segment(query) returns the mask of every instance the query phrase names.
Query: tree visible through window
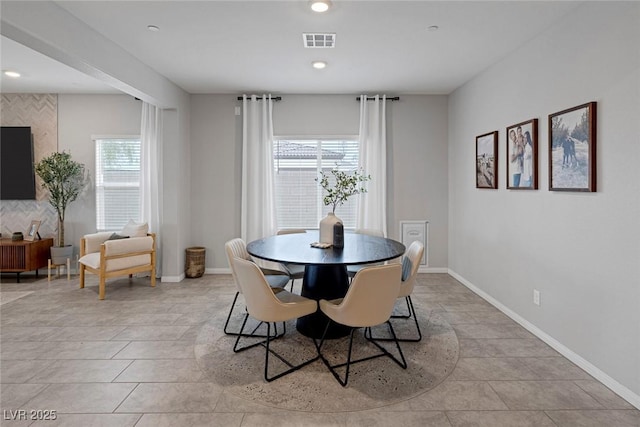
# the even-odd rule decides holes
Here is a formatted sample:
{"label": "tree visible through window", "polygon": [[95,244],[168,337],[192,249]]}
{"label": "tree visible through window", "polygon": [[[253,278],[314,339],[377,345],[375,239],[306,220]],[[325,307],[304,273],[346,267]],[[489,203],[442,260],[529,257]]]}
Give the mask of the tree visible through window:
{"label": "tree visible through window", "polygon": [[[298,139],[275,139],[273,145],[275,176],[275,186],[278,229],[293,228],[301,228],[310,229],[317,228],[320,220],[331,210],[331,206],[324,206],[322,202],[322,188],[315,180],[319,175],[320,170],[329,171],[336,167],[342,170],[353,170],[358,168],[359,147],[358,143],[355,139],[321,139],[306,140]],[[350,198],[346,203],[336,209],[336,215],[343,220],[345,228],[355,228],[356,210],[356,198]]]}
{"label": "tree visible through window", "polygon": [[96,140],[96,227],[98,231],[120,230],[130,219],[140,222],[140,168],[141,142],[139,138],[105,138]]}

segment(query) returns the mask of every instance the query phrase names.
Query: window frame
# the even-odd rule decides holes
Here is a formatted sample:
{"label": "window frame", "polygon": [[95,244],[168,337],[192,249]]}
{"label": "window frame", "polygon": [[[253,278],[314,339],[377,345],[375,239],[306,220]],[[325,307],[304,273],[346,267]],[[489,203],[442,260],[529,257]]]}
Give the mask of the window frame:
{"label": "window frame", "polygon": [[[357,144],[358,162],[359,164],[360,152],[359,136],[357,134],[327,135],[274,135],[272,141],[274,168],[274,187],[275,185],[275,175],[278,170],[277,160],[275,158],[275,146],[278,141],[314,141],[318,142],[333,141],[349,141]],[[325,208],[323,201],[323,195],[320,189],[316,202],[316,217],[317,219],[315,227],[303,227],[309,230],[317,230],[319,222],[326,214],[322,212]],[[319,171],[322,170],[322,157],[316,157],[316,176],[319,176]],[[289,225],[285,225],[277,224],[278,228],[302,228],[300,227],[293,227]],[[353,226],[345,226],[345,230],[352,230],[356,229],[355,223]],[[320,149],[323,149],[321,144]],[[273,190],[277,192],[276,188]]]}
{"label": "window frame", "polygon": [[[114,229],[106,227],[106,215],[102,211],[102,215],[105,227],[100,227],[100,223],[99,219],[100,213],[100,203],[98,203],[99,192],[98,188],[105,188],[105,185],[98,185],[98,173],[102,168],[98,161],[98,141],[112,140],[135,141],[140,144],[140,166],[138,170],[139,176],[137,189],[141,192],[142,190],[142,142],[141,135],[127,134],[128,135],[112,134],[107,135],[91,135],[91,139],[93,143],[95,167],[94,180],[95,178],[95,201],[96,205],[95,214],[96,231],[118,231],[120,229]],[[140,222],[141,210],[140,202],[137,207],[138,213],[137,212],[138,218],[129,218]],[[122,188],[126,188],[124,185]]]}

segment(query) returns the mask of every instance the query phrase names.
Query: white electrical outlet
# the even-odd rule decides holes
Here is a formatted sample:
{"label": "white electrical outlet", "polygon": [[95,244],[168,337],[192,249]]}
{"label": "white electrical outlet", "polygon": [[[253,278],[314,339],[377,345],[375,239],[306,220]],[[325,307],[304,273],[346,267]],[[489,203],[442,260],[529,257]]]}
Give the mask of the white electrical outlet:
{"label": "white electrical outlet", "polygon": [[534,289],[533,292],[533,303],[538,306],[540,306],[540,293],[538,290]]}
{"label": "white electrical outlet", "polygon": [[235,114],[236,116],[240,116],[241,114],[241,107],[237,106],[235,108]]}

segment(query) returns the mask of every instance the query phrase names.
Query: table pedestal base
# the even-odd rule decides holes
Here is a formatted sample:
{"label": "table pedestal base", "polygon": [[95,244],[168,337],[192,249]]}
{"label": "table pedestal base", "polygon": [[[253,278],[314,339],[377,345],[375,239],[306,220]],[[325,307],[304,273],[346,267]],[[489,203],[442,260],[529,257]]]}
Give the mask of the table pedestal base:
{"label": "table pedestal base", "polygon": [[[301,295],[308,298],[316,300],[324,299],[329,300],[342,298],[346,295],[349,285],[349,279],[345,265],[306,265]],[[318,312],[297,319],[296,329],[302,334],[308,337],[321,339],[329,318],[323,314],[318,307]],[[331,339],[346,336],[350,333],[351,328],[343,325],[332,323],[325,337]]]}

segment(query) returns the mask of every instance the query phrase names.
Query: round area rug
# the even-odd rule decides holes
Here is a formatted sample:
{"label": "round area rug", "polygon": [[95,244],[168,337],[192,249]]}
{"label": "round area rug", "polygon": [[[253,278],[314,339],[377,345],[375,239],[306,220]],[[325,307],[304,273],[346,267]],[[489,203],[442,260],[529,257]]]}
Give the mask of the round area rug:
{"label": "round area rug", "polygon": [[[288,410],[331,412],[364,410],[396,403],[416,396],[434,387],[441,382],[453,371],[458,359],[459,349],[457,337],[452,327],[436,313],[431,313],[413,298],[423,337],[421,342],[400,342],[408,366],[405,371],[388,357],[382,357],[351,365],[348,386],[342,388],[320,359],[297,371],[268,383],[263,378],[265,351],[264,346],[257,346],[239,353],[232,352],[236,337],[224,335],[223,328],[228,311],[221,312],[203,326],[198,335],[195,348],[196,360],[211,382],[218,384],[234,395],[257,403]],[[271,342],[270,347],[290,362],[296,365],[317,355],[313,341],[297,332],[295,328],[295,320],[287,323],[287,331],[284,337]],[[346,362],[349,337],[339,339],[325,341],[321,351],[332,364]],[[352,360],[380,352],[375,346],[364,339],[362,328],[354,336]],[[398,337],[410,337],[416,334],[414,320],[391,319]],[[240,297],[228,329],[234,331],[239,330],[245,309]],[[269,358],[269,375],[272,376],[288,368],[274,356]],[[387,336],[389,330],[385,324],[372,329],[375,338]],[[383,347],[397,357],[397,350],[393,342],[382,342]],[[242,338],[240,346],[259,341],[254,338]],[[345,368],[337,370],[343,379]],[[405,308],[404,304],[399,301],[396,307]],[[249,327],[258,325],[255,321]]]}

